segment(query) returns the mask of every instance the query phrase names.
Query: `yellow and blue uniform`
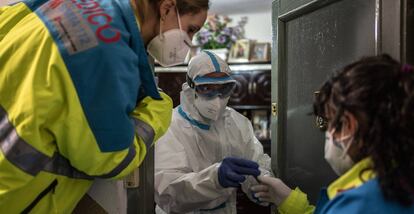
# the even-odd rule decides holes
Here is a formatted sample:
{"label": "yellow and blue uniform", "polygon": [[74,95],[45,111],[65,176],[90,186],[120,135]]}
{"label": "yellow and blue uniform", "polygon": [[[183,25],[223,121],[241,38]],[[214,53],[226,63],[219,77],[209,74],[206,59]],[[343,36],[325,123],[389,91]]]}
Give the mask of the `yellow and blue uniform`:
{"label": "yellow and blue uniform", "polygon": [[28,0],[13,5],[0,8],[0,213],[70,213],[88,189],[95,178],[109,178],[114,179],[123,177],[140,165],[144,158],[148,147],[166,132],[171,119],[172,101],[166,94],[158,92],[130,2],[122,0]]}
{"label": "yellow and blue uniform", "polygon": [[330,184],[328,188],[322,189],[319,200],[316,207],[309,204],[306,194],[300,191],[298,188],[292,191],[288,197],[278,208],[279,213],[284,214],[335,214],[364,213],[387,214],[391,213],[400,214],[405,214],[414,213],[414,205],[406,207],[395,201],[386,200],[382,194],[379,182],[372,170],[372,162],[370,158],[366,158],[355,165],[346,173],[331,184]]}

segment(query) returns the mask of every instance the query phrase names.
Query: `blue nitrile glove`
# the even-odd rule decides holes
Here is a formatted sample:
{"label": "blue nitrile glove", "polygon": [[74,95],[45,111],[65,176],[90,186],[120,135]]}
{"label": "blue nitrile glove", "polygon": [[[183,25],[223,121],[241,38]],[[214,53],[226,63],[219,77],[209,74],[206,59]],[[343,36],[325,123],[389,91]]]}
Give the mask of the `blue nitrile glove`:
{"label": "blue nitrile glove", "polygon": [[256,162],[244,159],[232,157],[227,157],[223,159],[223,160],[218,170],[218,180],[221,186],[225,188],[230,187],[240,187],[240,183],[245,182],[245,175],[251,175],[256,177],[260,175],[259,166]]}

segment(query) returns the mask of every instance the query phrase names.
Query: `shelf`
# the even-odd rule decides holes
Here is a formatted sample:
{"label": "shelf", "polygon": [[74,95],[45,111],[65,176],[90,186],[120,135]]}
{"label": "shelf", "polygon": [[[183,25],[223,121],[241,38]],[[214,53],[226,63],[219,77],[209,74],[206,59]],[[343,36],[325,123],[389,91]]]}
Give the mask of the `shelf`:
{"label": "shelf", "polygon": [[[267,63],[239,63],[235,64],[229,64],[232,71],[239,71],[237,72],[244,71],[249,71],[256,70],[254,71],[261,70],[270,71],[271,69],[271,64]],[[155,68],[155,72],[157,73],[170,72],[183,72],[183,73],[187,72],[187,65],[179,65],[181,66],[168,67],[164,67],[156,66]]]}
{"label": "shelf", "polygon": [[265,106],[249,105],[229,105],[229,107],[230,107],[237,110],[270,110],[271,108],[270,104],[269,106]]}
{"label": "shelf", "polygon": [[[227,62],[227,64],[231,66],[234,65],[262,65],[271,64],[271,61],[267,61],[269,62]],[[188,63],[183,63],[183,64],[175,66],[172,67],[187,67],[188,65]],[[156,63],[155,62],[155,67],[162,67],[162,66]]]}

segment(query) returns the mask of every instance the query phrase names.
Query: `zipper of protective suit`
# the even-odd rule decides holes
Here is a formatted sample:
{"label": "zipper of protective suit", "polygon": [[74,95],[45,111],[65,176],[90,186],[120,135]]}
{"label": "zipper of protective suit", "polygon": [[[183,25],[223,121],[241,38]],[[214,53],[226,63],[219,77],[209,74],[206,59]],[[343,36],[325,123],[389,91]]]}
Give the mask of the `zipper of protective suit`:
{"label": "zipper of protective suit", "polygon": [[57,179],[56,179],[51,183],[50,183],[48,187],[47,187],[33,200],[31,204],[24,209],[21,213],[23,214],[28,213],[44,198],[47,194],[54,191],[58,183]]}

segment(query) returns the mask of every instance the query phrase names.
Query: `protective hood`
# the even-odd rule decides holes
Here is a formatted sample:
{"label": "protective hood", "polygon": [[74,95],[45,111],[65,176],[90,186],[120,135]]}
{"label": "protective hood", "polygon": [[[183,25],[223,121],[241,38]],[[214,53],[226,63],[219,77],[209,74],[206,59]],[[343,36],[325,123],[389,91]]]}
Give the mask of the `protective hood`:
{"label": "protective hood", "polygon": [[[195,85],[212,84],[216,84],[237,83],[231,76],[231,70],[227,63],[222,59],[213,53],[208,51],[204,51],[193,58],[189,63],[187,75]],[[205,75],[211,73],[225,73],[227,76],[211,78],[212,77],[206,77]]]}

